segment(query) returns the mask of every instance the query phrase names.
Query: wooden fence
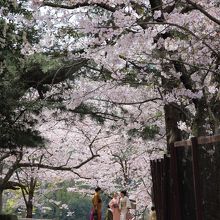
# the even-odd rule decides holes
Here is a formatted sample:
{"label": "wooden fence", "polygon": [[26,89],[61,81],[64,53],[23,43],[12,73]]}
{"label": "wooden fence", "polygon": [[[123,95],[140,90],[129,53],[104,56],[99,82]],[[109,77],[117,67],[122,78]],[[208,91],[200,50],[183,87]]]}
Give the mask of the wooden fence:
{"label": "wooden fence", "polygon": [[220,135],[215,136],[194,137],[189,140],[175,142],[171,147],[170,155],[165,155],[163,159],[151,161],[151,169],[153,185],[153,198],[157,213],[157,220],[220,220]]}
{"label": "wooden fence", "polygon": [[43,219],[29,218],[18,218],[18,220],[54,220],[52,219]]}

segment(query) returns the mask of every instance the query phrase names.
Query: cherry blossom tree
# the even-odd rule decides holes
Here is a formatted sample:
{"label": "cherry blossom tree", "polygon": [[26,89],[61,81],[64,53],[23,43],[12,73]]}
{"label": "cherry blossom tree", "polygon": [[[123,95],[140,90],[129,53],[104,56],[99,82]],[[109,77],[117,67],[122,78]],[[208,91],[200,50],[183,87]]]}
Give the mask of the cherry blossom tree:
{"label": "cherry blossom tree", "polygon": [[[81,182],[84,178],[84,182],[94,187],[97,184],[103,185],[108,193],[125,187],[133,190],[133,196],[140,201],[141,206],[144,206],[142,197],[142,202],[135,194],[138,185],[143,185],[141,190],[149,190],[151,184],[148,177],[144,180],[147,169],[149,172],[149,162],[146,161],[149,155],[153,153],[151,149],[145,151],[137,145],[145,146],[143,139],[151,139],[159,132],[158,140],[163,138],[164,132],[162,128],[160,106],[156,103],[150,107],[147,103],[159,99],[154,94],[153,89],[147,100],[143,91],[143,97],[137,97],[136,94],[144,90],[144,86],[140,91],[135,88],[124,86],[117,86],[117,92],[113,85],[109,83],[98,83],[81,79],[76,83],[74,84],[75,88],[65,92],[63,102],[67,108],[62,111],[45,109],[38,120],[39,124],[37,128],[49,142],[47,148],[31,149],[24,150],[22,159],[17,166],[17,174],[14,178],[19,180],[25,186],[29,185],[28,189],[23,188],[23,194],[27,193],[29,197],[25,201],[28,211],[28,217],[30,217],[32,212],[34,192],[37,182],[50,181],[54,178],[54,181],[73,179]],[[79,106],[84,105],[94,104],[94,101],[98,107],[93,106],[93,111],[81,112]],[[133,168],[134,158],[140,159],[139,166],[145,161],[146,165],[146,171],[143,167],[139,172],[139,167]],[[56,100],[61,94],[51,91],[47,96]],[[118,163],[118,173],[109,168]],[[132,144],[128,141],[133,137],[137,141]],[[100,169],[98,173],[96,172],[101,162],[104,169]],[[109,112],[109,107],[113,105],[111,108],[115,109],[113,113]],[[148,107],[148,114],[141,110]],[[161,127],[161,131],[153,129]],[[108,181],[112,182],[109,186],[106,182]],[[127,164],[125,169],[123,169],[124,164]],[[163,148],[161,144],[161,152],[163,152]],[[53,90],[58,90],[54,86]],[[103,120],[108,120],[104,124]],[[155,145],[151,141],[150,145]],[[139,154],[133,156],[132,153]],[[105,171],[109,171],[106,176]],[[120,106],[115,107],[116,103]],[[122,105],[126,105],[122,109]]]}
{"label": "cherry blossom tree", "polygon": [[[84,115],[98,119],[99,123],[105,123],[104,133],[110,133],[113,138],[106,142],[106,146],[95,141],[98,147],[96,151],[104,154],[80,168],[83,175],[93,168],[93,176],[97,168],[97,164],[107,162],[110,167],[115,163],[123,178],[124,186],[128,186],[130,171],[124,167],[126,162],[131,169],[135,167],[131,162],[146,160],[146,168],[151,156],[137,156],[145,151],[143,146],[149,149],[139,138],[153,129],[159,127],[158,133],[167,137],[167,152],[169,153],[171,143],[191,135],[197,135],[216,134],[219,129],[219,33],[219,4],[217,0],[207,1],[186,0],[174,1],[169,0],[147,1],[103,1],[99,0],[89,1],[53,1],[35,0],[25,6],[33,9],[33,16],[38,22],[39,33],[47,32],[36,45],[27,40],[23,44],[22,52],[25,57],[29,57],[34,53],[60,54],[65,57],[64,66],[58,70],[49,72],[48,76],[44,77],[44,72],[40,65],[33,65],[30,72],[38,73],[34,79],[27,74],[23,76],[29,83],[29,87],[34,88],[42,100],[49,100],[57,104],[61,100],[63,110],[68,110],[68,119],[77,120]],[[76,83],[76,76],[80,77],[78,83],[83,84],[84,91],[68,93],[68,86]],[[128,136],[118,135],[109,127],[115,127],[120,134],[132,133],[137,135],[137,143],[127,144]],[[135,155],[126,155],[127,149],[132,151],[137,144],[142,149]],[[156,127],[151,127],[146,123],[148,119]],[[102,174],[100,169],[100,174],[93,177],[95,182]],[[145,165],[141,165],[134,169],[141,170]],[[109,171],[108,166],[103,166],[103,170]],[[106,185],[108,178],[102,178]],[[69,81],[64,83],[65,91],[62,82],[68,79]],[[91,141],[92,137],[87,135],[87,139]],[[82,151],[78,151],[78,155],[82,155]],[[132,178],[136,179],[138,172]],[[48,84],[52,86],[47,90]],[[64,98],[60,99],[64,93]],[[59,110],[57,114],[61,116]],[[94,162],[94,167],[90,164]],[[87,79],[91,80],[88,84]]]}
{"label": "cherry blossom tree", "polygon": [[[217,93],[217,88],[212,84],[218,82],[211,75],[216,75],[218,71],[218,35],[219,23],[217,16],[219,9],[219,4],[215,1],[197,3],[192,1],[145,1],[141,2],[129,1],[112,2],[98,1],[75,1],[77,2],[66,1],[61,3],[58,1],[35,1],[39,7],[48,10],[54,7],[55,14],[62,11],[66,18],[60,17],[60,22],[73,24],[73,28],[84,34],[82,38],[81,44],[71,43],[69,50],[70,55],[75,56],[71,47],[84,49],[82,53],[77,55],[83,57],[94,60],[96,64],[101,65],[99,71],[104,67],[110,71],[113,79],[119,80],[128,77],[131,71],[135,72],[135,76],[139,81],[144,81],[144,76],[149,81],[153,81],[160,90],[164,103],[173,103],[165,105],[165,112],[173,111],[177,111],[179,116],[178,107],[183,108],[190,106],[194,107],[196,112],[199,112],[200,106],[205,104],[205,97],[210,98]],[[194,118],[191,114],[189,122],[194,134],[202,133],[193,129],[203,128],[197,124],[197,114],[195,113]],[[58,17],[51,12],[48,17],[44,14],[45,20],[51,20],[56,24]],[[83,12],[82,16],[75,16],[79,11]],[[201,88],[202,84],[204,88],[202,92]],[[199,19],[201,23],[195,22]],[[174,108],[174,103],[178,103]],[[65,31],[64,36],[68,35]],[[179,117],[176,121],[180,121]],[[184,105],[177,105],[180,103]]]}
{"label": "cherry blossom tree", "polygon": [[[81,33],[80,43],[72,43],[66,47],[69,52],[68,58],[79,57],[93,61],[96,66],[90,64],[89,67],[103,75],[103,79],[136,85],[153,85],[158,95],[163,101],[168,151],[172,142],[194,135],[196,136],[219,133],[219,99],[218,95],[219,85],[219,23],[218,15],[220,10],[218,1],[195,1],[187,0],[175,1],[163,0],[151,1],[61,1],[42,1],[34,2],[40,9],[49,10],[53,9],[58,14],[49,13],[49,19],[44,13],[44,18],[57,24],[58,17],[61,25],[63,21],[66,27]],[[75,54],[76,47],[80,53]],[[69,35],[66,31],[63,36]],[[62,45],[67,45],[65,40]],[[59,16],[63,14],[65,18]],[[217,148],[215,154],[218,155]]]}

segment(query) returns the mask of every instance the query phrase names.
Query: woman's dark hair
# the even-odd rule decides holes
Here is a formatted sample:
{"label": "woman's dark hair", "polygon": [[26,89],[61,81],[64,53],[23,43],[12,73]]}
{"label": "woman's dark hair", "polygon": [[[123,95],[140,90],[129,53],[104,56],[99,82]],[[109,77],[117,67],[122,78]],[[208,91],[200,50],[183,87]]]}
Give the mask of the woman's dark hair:
{"label": "woman's dark hair", "polygon": [[98,186],[95,190],[95,192],[101,191],[101,188],[99,187]]}
{"label": "woman's dark hair", "polygon": [[126,190],[122,190],[121,192],[125,197],[127,194]]}
{"label": "woman's dark hair", "polygon": [[154,205],[153,207],[152,205],[151,210],[154,211],[155,209]]}

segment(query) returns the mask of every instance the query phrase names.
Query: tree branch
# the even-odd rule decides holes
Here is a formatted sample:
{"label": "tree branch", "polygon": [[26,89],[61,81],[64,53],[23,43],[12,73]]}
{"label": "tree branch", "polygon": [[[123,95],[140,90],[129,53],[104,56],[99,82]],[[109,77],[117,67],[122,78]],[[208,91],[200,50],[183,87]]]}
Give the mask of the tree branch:
{"label": "tree branch", "polygon": [[198,40],[202,42],[206,47],[210,49],[210,51],[212,51],[215,56],[219,58],[220,56],[220,54],[214,49],[210,46],[210,44],[205,42],[204,39],[202,39],[187,28],[178,24],[167,22],[144,22],[140,21],[139,23],[138,21],[138,25],[142,26],[141,25],[141,24],[150,25],[168,25],[176,27],[188,33],[194,37]]}
{"label": "tree branch", "polygon": [[202,13],[211,20],[219,25],[220,25],[220,20],[218,20],[218,19],[214,17],[210,14],[202,7],[194,2],[190,0],[186,0],[187,3],[191,5]]}
{"label": "tree branch", "polygon": [[108,11],[115,12],[116,10],[116,8],[111,6],[104,3],[93,3],[88,1],[77,3],[73,5],[66,5],[53,3],[46,1],[44,1],[42,5],[43,6],[47,6],[56,8],[71,9],[77,9],[82,7],[86,7],[97,6],[104,9]]}
{"label": "tree branch", "polygon": [[161,100],[161,99],[160,97],[156,97],[154,98],[150,98],[142,101],[132,102],[118,102],[109,100],[101,99],[94,99],[100,101],[107,102],[117,105],[138,105],[143,104],[148,102],[152,102],[157,100]]}
{"label": "tree branch", "polygon": [[57,171],[68,171],[72,172],[78,176],[82,178],[88,179],[90,178],[83,177],[78,173],[74,171],[74,169],[78,169],[80,168],[87,163],[93,159],[100,156],[101,155],[96,154],[95,156],[93,153],[93,155],[79,164],[75,166],[71,167],[66,167],[62,165],[60,166],[54,166],[45,164],[37,163],[19,163],[17,166],[17,168],[26,167],[35,167],[39,169],[39,168],[44,169],[52,170]]}

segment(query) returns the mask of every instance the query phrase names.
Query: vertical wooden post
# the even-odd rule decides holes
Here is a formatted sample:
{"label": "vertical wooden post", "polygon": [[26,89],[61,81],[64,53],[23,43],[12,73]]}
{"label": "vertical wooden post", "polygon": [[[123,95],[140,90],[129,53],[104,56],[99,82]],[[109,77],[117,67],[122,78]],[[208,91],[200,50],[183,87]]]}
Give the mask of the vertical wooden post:
{"label": "vertical wooden post", "polygon": [[201,181],[199,169],[198,151],[198,139],[195,137],[191,138],[191,140],[192,145],[191,147],[192,153],[192,159],[193,177],[194,190],[195,200],[196,216],[196,220],[203,220],[203,210],[202,199],[201,188],[202,186],[200,181]]}
{"label": "vertical wooden post", "polygon": [[164,155],[164,165],[163,169],[164,177],[164,220],[171,220],[171,209],[172,207],[171,202],[171,198],[170,179],[170,158],[166,155]]}
{"label": "vertical wooden post", "polygon": [[156,184],[155,179],[156,181],[155,172],[155,162],[154,161],[150,161],[151,170],[152,180],[152,199],[154,206],[156,201],[155,195],[156,197]]}
{"label": "vertical wooden post", "polygon": [[174,145],[174,143],[172,143],[171,145],[170,143],[171,150],[170,148],[171,158],[171,177],[172,179],[171,190],[173,190],[172,202],[172,206],[171,208],[173,213],[172,216],[172,220],[181,220],[181,214],[180,199],[179,188],[178,175],[177,158],[176,149]]}
{"label": "vertical wooden post", "polygon": [[159,211],[159,205],[158,207],[159,201],[157,200],[159,200],[158,183],[158,177],[157,166],[157,162],[158,161],[154,160],[152,161],[151,162],[151,167],[152,175],[153,191],[153,203],[157,211],[158,209]]}
{"label": "vertical wooden post", "polygon": [[164,160],[166,159],[162,158],[164,159],[161,159],[160,163],[161,177],[161,181],[160,185],[161,191],[161,202],[160,200],[161,204],[161,220],[164,220],[164,201],[165,203],[164,197],[165,199],[164,194],[165,196],[164,191],[164,186],[165,182],[164,173],[164,165],[165,161]]}
{"label": "vertical wooden post", "polygon": [[160,161],[158,158],[156,161],[156,168],[157,186],[156,192],[157,196],[156,194],[157,200],[155,206],[156,207],[157,217],[158,220],[161,220],[161,176]]}

